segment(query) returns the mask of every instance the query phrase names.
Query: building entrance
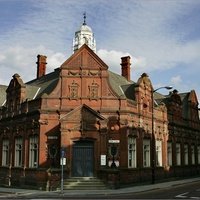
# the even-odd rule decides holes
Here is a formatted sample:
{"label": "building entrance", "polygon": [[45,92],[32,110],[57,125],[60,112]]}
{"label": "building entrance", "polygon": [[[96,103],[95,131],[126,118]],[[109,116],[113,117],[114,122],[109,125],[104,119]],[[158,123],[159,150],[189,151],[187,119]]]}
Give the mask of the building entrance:
{"label": "building entrance", "polygon": [[78,142],[74,142],[73,148],[72,161],[72,176],[75,177],[92,177],[94,173],[94,143],[90,141],[76,141]]}

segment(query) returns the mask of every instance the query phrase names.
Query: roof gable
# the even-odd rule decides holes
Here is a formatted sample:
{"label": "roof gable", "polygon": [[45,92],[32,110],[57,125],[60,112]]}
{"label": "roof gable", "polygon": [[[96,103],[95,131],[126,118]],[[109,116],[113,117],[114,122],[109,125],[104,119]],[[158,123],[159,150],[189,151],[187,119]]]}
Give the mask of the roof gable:
{"label": "roof gable", "polygon": [[86,105],[84,104],[76,108],[64,116],[60,119],[61,126],[61,130],[74,130],[88,131],[105,130],[107,122],[107,120],[97,112],[92,109]]}
{"label": "roof gable", "polygon": [[192,91],[189,93],[188,101],[189,101],[195,105],[198,105],[198,100],[196,94],[194,90],[190,90]]}
{"label": "roof gable", "polygon": [[11,106],[12,108],[12,101],[16,103],[14,104],[18,104],[22,102],[26,99],[26,86],[23,82],[19,75],[18,74],[14,74],[13,77],[13,79],[11,80],[9,85],[7,89],[6,90],[7,96],[6,94],[7,98],[6,96],[6,101],[10,102],[8,106]]}
{"label": "roof gable", "polygon": [[92,121],[105,120],[105,118],[97,112],[86,105],[84,104],[80,106],[79,106],[61,118],[60,121],[80,121],[78,122],[83,121]]}
{"label": "roof gable", "polygon": [[108,66],[92,51],[85,43],[81,48],[77,50],[74,54],[61,65],[61,68],[72,69],[78,69],[82,68],[93,69],[102,69],[107,70],[108,68]]}
{"label": "roof gable", "polygon": [[14,74],[13,77],[13,78],[10,82],[8,88],[7,87],[6,92],[10,92],[8,91],[18,88],[25,88],[25,85],[22,80],[18,74]]}

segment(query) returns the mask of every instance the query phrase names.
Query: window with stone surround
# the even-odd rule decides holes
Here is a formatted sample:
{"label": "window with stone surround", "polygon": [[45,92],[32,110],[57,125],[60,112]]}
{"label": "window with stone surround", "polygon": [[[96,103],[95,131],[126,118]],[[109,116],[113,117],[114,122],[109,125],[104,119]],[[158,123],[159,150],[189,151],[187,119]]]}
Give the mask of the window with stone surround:
{"label": "window with stone surround", "polygon": [[128,137],[128,167],[131,168],[136,168],[136,138],[132,137]]}
{"label": "window with stone surround", "polygon": [[198,145],[197,148],[197,152],[198,164],[200,164],[200,145]]}
{"label": "window with stone surround", "polygon": [[193,145],[191,145],[191,164],[194,165],[195,163],[195,146]]}
{"label": "window with stone surround", "polygon": [[32,136],[31,136],[29,140],[29,166],[30,168],[34,168],[38,167],[38,136],[36,135]]}
{"label": "window with stone surround", "polygon": [[2,143],[2,166],[8,166],[9,164],[9,140],[8,139],[4,139]]}
{"label": "window with stone surround", "polygon": [[15,139],[15,166],[17,167],[21,167],[22,165],[22,152],[23,142],[22,137],[19,137]]}
{"label": "window with stone surround", "polygon": [[146,139],[144,140],[143,141],[143,166],[146,167],[150,167],[150,140]]}
{"label": "window with stone surround", "polygon": [[184,147],[184,165],[188,165],[188,144],[185,144]]}
{"label": "window with stone surround", "polygon": [[168,166],[172,166],[172,142],[168,142],[167,145],[167,162]]}
{"label": "window with stone surround", "polygon": [[162,166],[162,141],[160,140],[156,140],[156,166],[159,166],[157,167]]}
{"label": "window with stone surround", "polygon": [[176,143],[176,165],[179,166],[181,165],[181,147],[180,143]]}

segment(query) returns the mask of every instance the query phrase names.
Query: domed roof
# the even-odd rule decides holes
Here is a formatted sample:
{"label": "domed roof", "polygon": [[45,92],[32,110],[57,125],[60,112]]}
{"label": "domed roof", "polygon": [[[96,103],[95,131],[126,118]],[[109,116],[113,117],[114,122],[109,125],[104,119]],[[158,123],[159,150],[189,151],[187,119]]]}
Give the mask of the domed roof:
{"label": "domed roof", "polygon": [[77,31],[85,31],[92,32],[92,30],[88,25],[84,24],[82,26],[81,24],[80,30]]}
{"label": "domed roof", "polygon": [[92,29],[86,24],[86,13],[82,14],[84,15],[84,21],[80,28],[77,32],[88,32],[92,33]]}

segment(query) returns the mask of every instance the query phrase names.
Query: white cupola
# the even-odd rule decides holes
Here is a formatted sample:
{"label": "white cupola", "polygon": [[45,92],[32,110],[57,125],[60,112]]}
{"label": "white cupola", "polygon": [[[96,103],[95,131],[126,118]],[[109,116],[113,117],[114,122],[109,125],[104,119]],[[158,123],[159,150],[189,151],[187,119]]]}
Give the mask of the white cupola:
{"label": "white cupola", "polygon": [[91,28],[86,24],[86,13],[84,13],[84,21],[79,30],[75,32],[75,36],[73,40],[73,52],[74,52],[80,48],[83,44],[87,44],[96,54],[96,42],[94,38],[94,35]]}

